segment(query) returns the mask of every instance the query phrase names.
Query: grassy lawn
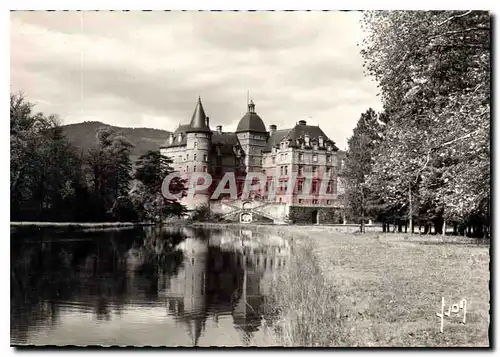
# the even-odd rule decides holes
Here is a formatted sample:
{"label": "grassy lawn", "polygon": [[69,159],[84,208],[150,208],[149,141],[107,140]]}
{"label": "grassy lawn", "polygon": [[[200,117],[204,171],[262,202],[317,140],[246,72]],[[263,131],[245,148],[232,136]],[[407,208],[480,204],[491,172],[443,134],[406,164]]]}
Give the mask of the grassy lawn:
{"label": "grassy lawn", "polygon": [[[283,235],[293,236],[295,248],[289,269],[276,281],[272,296],[272,302],[282,317],[278,335],[281,344],[289,346],[339,345],[356,346],[413,346],[418,347],[443,346],[489,346],[489,245],[479,244],[474,239],[433,236],[411,236],[407,234],[374,234],[359,235],[334,232],[326,227],[282,227]],[[445,297],[445,312],[450,303],[457,304],[463,298],[467,299],[466,325],[462,324],[463,310],[444,319],[444,333],[440,333],[440,318],[435,314],[441,311],[441,297]]]}

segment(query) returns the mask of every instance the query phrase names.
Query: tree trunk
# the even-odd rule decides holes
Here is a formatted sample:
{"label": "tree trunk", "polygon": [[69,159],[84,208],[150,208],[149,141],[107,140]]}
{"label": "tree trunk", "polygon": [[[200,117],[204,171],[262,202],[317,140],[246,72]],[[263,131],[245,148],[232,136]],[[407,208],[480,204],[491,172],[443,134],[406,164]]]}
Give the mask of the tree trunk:
{"label": "tree trunk", "polygon": [[446,220],[443,219],[442,231],[442,235],[445,236],[446,234]]}
{"label": "tree trunk", "polygon": [[393,233],[395,233],[397,228],[397,226],[396,222],[394,222]]}
{"label": "tree trunk", "polygon": [[408,230],[408,224],[405,223],[404,228],[406,234]]}
{"label": "tree trunk", "polygon": [[[413,222],[412,218],[413,216],[412,199],[411,188],[411,184],[409,184],[408,195],[409,193],[409,229],[413,234]],[[405,228],[405,232],[406,234],[406,230]]]}
{"label": "tree trunk", "polygon": [[364,219],[361,220],[360,232],[363,233],[364,233],[365,228],[364,227]]}
{"label": "tree trunk", "polygon": [[384,222],[382,223],[383,233],[387,232],[386,231],[386,223]]}
{"label": "tree trunk", "polygon": [[454,222],[453,225],[453,234],[456,235],[458,234],[458,226],[456,222]]}

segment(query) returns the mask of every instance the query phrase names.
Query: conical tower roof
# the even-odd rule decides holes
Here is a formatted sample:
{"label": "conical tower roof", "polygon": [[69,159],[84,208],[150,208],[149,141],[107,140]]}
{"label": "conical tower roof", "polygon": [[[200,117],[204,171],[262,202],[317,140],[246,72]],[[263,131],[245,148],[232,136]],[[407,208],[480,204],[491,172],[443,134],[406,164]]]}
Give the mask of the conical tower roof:
{"label": "conical tower roof", "polygon": [[211,131],[208,125],[207,124],[207,118],[201,102],[201,98],[199,96],[199,98],[190,123],[188,128],[187,128],[186,132],[207,132],[211,133]]}

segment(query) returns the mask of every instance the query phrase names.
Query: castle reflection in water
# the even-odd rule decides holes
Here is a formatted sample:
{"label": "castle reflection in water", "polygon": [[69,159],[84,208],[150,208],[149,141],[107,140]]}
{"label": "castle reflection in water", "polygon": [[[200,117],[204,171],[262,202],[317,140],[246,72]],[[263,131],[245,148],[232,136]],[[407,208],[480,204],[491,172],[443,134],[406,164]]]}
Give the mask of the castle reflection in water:
{"label": "castle reflection in water", "polygon": [[[106,344],[127,345],[135,342],[137,334],[143,336],[139,341],[153,345],[205,345],[211,343],[233,345],[235,337],[245,344],[262,325],[264,301],[274,277],[287,263],[289,248],[287,241],[279,237],[265,236],[250,231],[153,227],[137,230],[78,232],[43,230],[11,230],[11,344]],[[74,334],[67,335],[69,330],[75,330]],[[200,336],[207,336],[200,342]]]}
{"label": "castle reflection in water", "polygon": [[273,277],[286,263],[289,252],[288,242],[278,237],[259,237],[251,231],[240,230],[236,235],[234,231],[211,231],[208,237],[201,238],[198,230],[183,227],[183,233],[187,238],[177,247],[183,252],[184,260],[178,274],[173,276],[163,275],[159,276],[159,294],[166,299],[169,311],[186,325],[193,344],[196,344],[205,327],[206,320],[211,317],[216,323],[221,315],[232,315],[233,321],[246,341],[261,325],[264,297],[268,294]]}

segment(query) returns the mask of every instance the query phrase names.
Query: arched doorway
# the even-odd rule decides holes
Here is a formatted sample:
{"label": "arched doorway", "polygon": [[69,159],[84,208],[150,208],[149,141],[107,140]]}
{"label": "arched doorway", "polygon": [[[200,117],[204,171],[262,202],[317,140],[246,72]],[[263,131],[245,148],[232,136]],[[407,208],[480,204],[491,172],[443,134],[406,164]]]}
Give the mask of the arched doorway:
{"label": "arched doorway", "polygon": [[319,222],[319,215],[317,210],[313,210],[312,213],[312,223],[314,224],[318,224]]}

